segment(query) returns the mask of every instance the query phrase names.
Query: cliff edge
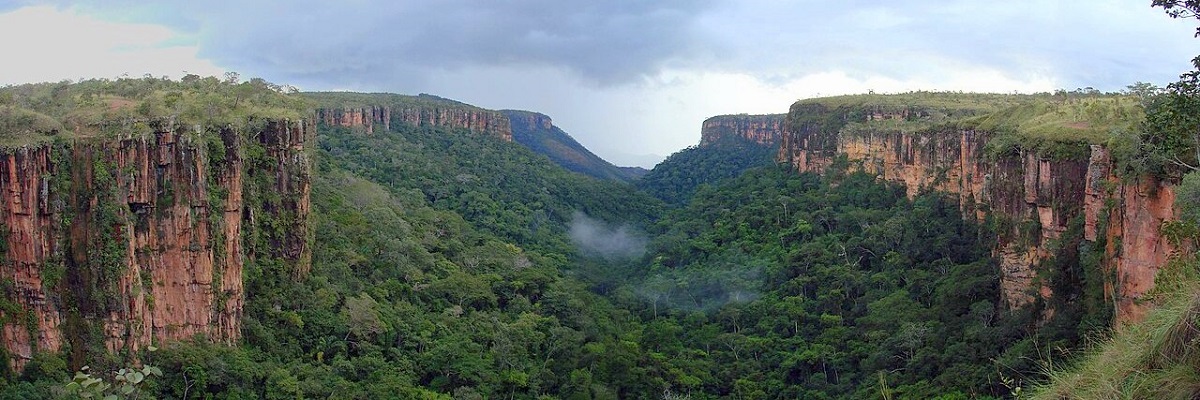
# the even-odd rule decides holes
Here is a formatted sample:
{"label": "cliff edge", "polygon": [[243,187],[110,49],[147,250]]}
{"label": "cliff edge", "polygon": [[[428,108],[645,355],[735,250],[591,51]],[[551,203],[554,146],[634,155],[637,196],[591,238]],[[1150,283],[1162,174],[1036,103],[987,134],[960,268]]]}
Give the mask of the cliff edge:
{"label": "cliff edge", "polygon": [[[910,196],[925,189],[957,194],[964,216],[985,223],[997,238],[992,252],[999,268],[1003,301],[1010,310],[1037,304],[1045,314],[1052,314],[1056,287],[1076,291],[1103,290],[1118,324],[1140,320],[1146,311],[1145,296],[1153,287],[1156,273],[1173,249],[1158,228],[1163,222],[1174,219],[1174,183],[1147,176],[1125,176],[1117,172],[1112,151],[1105,146],[1109,134],[1133,128],[1142,116],[1135,100],[1117,96],[1069,97],[932,93],[887,96],[871,95],[802,100],[793,105],[787,117],[777,159],[801,171],[823,173],[835,166],[864,171],[906,186]],[[1074,286],[1092,285],[1091,289]]]}
{"label": "cliff edge", "polygon": [[[262,279],[297,279],[307,274],[311,259],[310,201],[312,125],[283,95],[263,86],[254,99],[242,98],[217,105],[205,101],[224,100],[237,84],[210,79],[177,82],[148,79],[32,85],[5,88],[18,105],[45,92],[61,92],[102,101],[57,109],[27,111],[58,123],[52,131],[30,124],[10,123],[0,137],[15,139],[0,146],[0,231],[4,234],[0,256],[2,340],[11,367],[19,369],[38,352],[71,349],[68,358],[75,369],[102,353],[133,355],[146,346],[199,337],[215,342],[234,343],[240,339],[243,304],[248,293],[245,270],[272,267],[281,274]],[[111,95],[116,86],[124,96]]]}

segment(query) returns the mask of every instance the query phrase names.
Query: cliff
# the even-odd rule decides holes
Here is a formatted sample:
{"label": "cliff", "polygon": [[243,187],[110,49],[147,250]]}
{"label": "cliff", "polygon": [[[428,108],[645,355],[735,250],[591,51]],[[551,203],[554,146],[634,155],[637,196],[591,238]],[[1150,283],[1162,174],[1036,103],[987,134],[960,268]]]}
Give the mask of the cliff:
{"label": "cliff", "polygon": [[428,95],[410,96],[387,94],[335,93],[305,93],[306,97],[319,103],[315,113],[319,121],[331,126],[361,127],[369,134],[373,133],[377,125],[386,131],[396,124],[415,126],[431,126],[454,129],[464,129],[472,132],[494,135],[506,141],[513,141],[513,132],[509,120],[501,112],[479,108],[466,104]]}
{"label": "cliff", "polygon": [[753,115],[739,114],[717,116],[706,119],[702,124],[700,146],[707,146],[715,143],[734,138],[744,139],[762,145],[773,146],[779,143],[783,134],[784,123],[786,114]]}
{"label": "cliff", "polygon": [[[1073,273],[1053,269],[1078,269],[1081,248],[1102,252],[1101,271],[1090,271],[1095,276],[1105,276],[1104,291],[1115,307],[1117,324],[1140,320],[1145,313],[1144,297],[1153,287],[1156,270],[1165,263],[1171,247],[1157,227],[1173,217],[1174,185],[1146,177],[1132,179],[1116,175],[1112,153],[1092,138],[1123,120],[1136,120],[1137,115],[1120,99],[1052,103],[1044,100],[1014,97],[947,107],[942,97],[935,108],[928,99],[891,99],[908,105],[878,105],[864,99],[858,105],[842,97],[826,103],[821,99],[797,102],[788,114],[778,159],[801,171],[822,173],[839,162],[852,170],[861,170],[904,185],[911,196],[925,189],[958,194],[964,216],[990,223],[998,236],[992,253],[998,264],[1003,302],[1011,309],[1054,299],[1054,280]],[[1009,102],[1028,102],[1012,111]],[[1075,224],[1083,231],[1075,235]],[[1099,112],[1105,106],[1111,113]]]}
{"label": "cliff", "polygon": [[515,110],[501,110],[500,112],[510,121],[514,140],[535,152],[545,155],[560,166],[569,170],[601,179],[630,180],[644,175],[647,171],[640,168],[622,168],[614,165],[596,155],[554,124],[549,116],[534,112]]}
{"label": "cliff", "polygon": [[0,95],[8,103],[0,107],[0,242],[0,341],[9,366],[18,371],[38,352],[64,352],[72,370],[87,364],[102,368],[137,357],[139,348],[196,337],[223,344],[240,340],[245,300],[263,287],[304,278],[310,269],[312,232],[310,217],[311,147],[315,133],[306,101],[260,79],[243,82],[189,76],[180,81],[150,78],[32,84],[0,88]]}
{"label": "cliff", "polygon": [[89,353],[103,349],[113,353],[201,335],[215,342],[234,343],[240,338],[242,305],[246,296],[242,272],[247,263],[270,260],[284,264],[298,277],[306,273],[310,260],[308,224],[310,168],[307,149],[315,132],[304,121],[266,120],[254,133],[214,127],[198,132],[167,119],[148,121],[149,132],[110,139],[97,138],[16,148],[0,152],[0,222],[4,232],[0,277],[4,280],[3,341],[12,366],[18,369],[38,351],[54,352],[70,347],[72,363],[82,363]]}

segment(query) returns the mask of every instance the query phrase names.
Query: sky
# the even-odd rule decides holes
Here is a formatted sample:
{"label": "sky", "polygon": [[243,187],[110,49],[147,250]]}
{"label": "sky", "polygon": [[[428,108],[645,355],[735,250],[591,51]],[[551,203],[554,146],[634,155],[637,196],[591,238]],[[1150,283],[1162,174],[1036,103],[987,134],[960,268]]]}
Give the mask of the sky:
{"label": "sky", "polygon": [[885,93],[921,90],[1022,93],[1091,87],[1114,92],[1138,81],[1165,85],[1190,68],[1190,60],[1200,53],[1195,20],[1172,20],[1147,0],[899,0],[887,1],[837,0],[427,0],[129,1],[52,1],[0,0],[0,85],[142,75],[181,77],[187,73],[220,76],[229,71],[307,90],[343,90],[410,94],[429,93],[492,109],[522,109],[540,112],[597,154],[619,165],[651,166],[665,156],[699,142],[701,121],[714,115],[784,113],[796,99],[868,92]]}

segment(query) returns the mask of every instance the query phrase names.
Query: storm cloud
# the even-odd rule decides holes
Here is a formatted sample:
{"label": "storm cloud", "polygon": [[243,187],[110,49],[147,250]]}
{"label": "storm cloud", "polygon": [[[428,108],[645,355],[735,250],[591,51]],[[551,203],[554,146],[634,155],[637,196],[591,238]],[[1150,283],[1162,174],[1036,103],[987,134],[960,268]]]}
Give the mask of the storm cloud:
{"label": "storm cloud", "polygon": [[198,40],[203,54],[237,71],[270,71],[283,80],[302,80],[315,84],[337,85],[341,82],[403,82],[403,86],[422,83],[431,72],[478,66],[550,66],[567,70],[599,85],[626,83],[663,66],[670,59],[690,56],[699,47],[696,20],[713,2],[702,0],[630,1],[572,1],[550,0],[495,1],[360,1],[334,2],[310,0],[249,2],[221,0],[183,4],[83,3],[95,11],[141,22],[152,20],[177,28]]}
{"label": "storm cloud", "polygon": [[[1148,1],[1108,0],[941,1],[687,0],[640,1],[546,0],[481,1],[425,0],[327,2],[313,0],[245,2],[226,0],[200,2],[80,1],[20,1],[0,2],[0,15],[30,5],[50,5],[105,22],[158,25],[175,33],[157,45],[189,50],[199,61],[157,65],[204,65],[313,90],[348,90],[436,94],[484,107],[534,110],[551,115],[559,126],[600,155],[619,163],[650,153],[662,156],[697,142],[701,120],[716,114],[783,112],[797,98],[874,91],[878,93],[929,90],[1029,92],[1090,87],[1111,92],[1138,81],[1166,84],[1190,68],[1189,61],[1200,52],[1200,40],[1193,38],[1195,20],[1172,20]],[[24,57],[0,68],[1,75],[20,82],[20,75],[4,69],[40,71],[59,69],[38,66],[39,57]],[[21,36],[26,46],[36,47],[41,39],[89,36],[88,32],[70,32],[68,28]],[[141,76],[135,65],[126,67],[131,76]]]}

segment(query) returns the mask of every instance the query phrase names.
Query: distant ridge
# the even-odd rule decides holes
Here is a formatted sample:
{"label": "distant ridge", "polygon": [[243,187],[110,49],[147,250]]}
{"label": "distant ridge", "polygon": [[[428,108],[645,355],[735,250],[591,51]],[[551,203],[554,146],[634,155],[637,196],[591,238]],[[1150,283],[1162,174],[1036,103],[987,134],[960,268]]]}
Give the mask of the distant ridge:
{"label": "distant ridge", "polygon": [[618,167],[594,154],[559,128],[554,126],[550,117],[536,112],[517,110],[500,110],[510,121],[514,140],[536,152],[547,156],[555,163],[569,170],[602,179],[627,181],[640,177],[649,171],[639,167]]}

